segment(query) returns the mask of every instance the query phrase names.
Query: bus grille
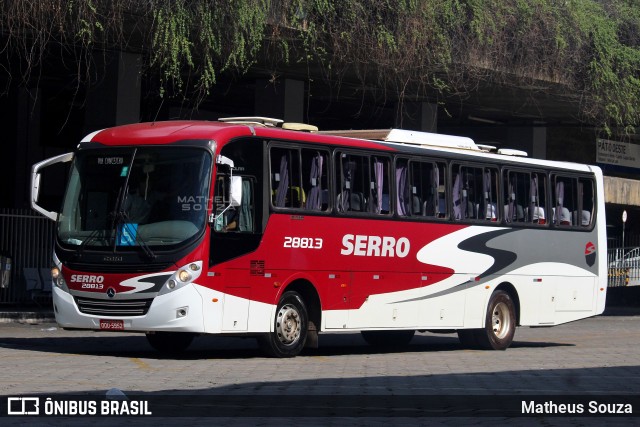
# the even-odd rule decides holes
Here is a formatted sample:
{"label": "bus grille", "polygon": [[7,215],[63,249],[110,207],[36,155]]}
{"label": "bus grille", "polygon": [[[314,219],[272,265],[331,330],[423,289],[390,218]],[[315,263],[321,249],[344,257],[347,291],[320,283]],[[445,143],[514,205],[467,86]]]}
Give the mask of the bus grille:
{"label": "bus grille", "polygon": [[71,262],[70,262],[65,262],[64,265],[75,271],[106,273],[132,273],[155,272],[163,271],[174,265],[171,263],[160,263],[138,264],[116,264],[112,265],[104,263]]}
{"label": "bus grille", "polygon": [[154,298],[149,299],[129,300],[114,300],[92,299],[79,297],[75,297],[75,301],[81,313],[92,315],[109,316],[124,317],[146,315]]}

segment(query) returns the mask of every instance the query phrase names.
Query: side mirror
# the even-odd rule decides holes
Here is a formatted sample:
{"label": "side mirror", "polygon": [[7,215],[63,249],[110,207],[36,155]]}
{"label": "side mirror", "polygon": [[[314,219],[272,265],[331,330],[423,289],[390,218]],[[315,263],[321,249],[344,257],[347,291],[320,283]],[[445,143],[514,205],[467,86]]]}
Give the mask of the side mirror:
{"label": "side mirror", "polygon": [[75,154],[71,153],[66,153],[61,155],[50,158],[38,163],[34,164],[32,168],[31,181],[31,204],[32,208],[46,217],[56,221],[59,215],[57,212],[49,211],[45,209],[37,204],[40,190],[40,185],[41,177],[40,170],[47,167],[55,164],[68,162],[72,160]]}
{"label": "side mirror", "polygon": [[238,176],[232,176],[230,183],[230,206],[236,207],[241,205],[242,195],[242,177]]}

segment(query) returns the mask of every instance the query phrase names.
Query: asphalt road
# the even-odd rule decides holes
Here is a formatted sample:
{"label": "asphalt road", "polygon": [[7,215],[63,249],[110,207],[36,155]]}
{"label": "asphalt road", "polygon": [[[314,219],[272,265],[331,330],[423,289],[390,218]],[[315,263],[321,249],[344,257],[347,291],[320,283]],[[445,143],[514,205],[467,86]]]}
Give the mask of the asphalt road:
{"label": "asphalt road", "polygon": [[[208,425],[275,425],[284,423],[313,425],[468,424],[597,425],[634,425],[639,419],[613,415],[605,419],[583,414],[579,417],[553,418],[548,413],[525,419],[513,414],[482,413],[483,399],[499,402],[515,398],[542,403],[551,400],[562,402],[565,396],[590,396],[577,399],[586,413],[592,400],[603,401],[612,396],[630,396],[634,412],[640,411],[640,316],[609,316],[593,318],[551,328],[518,328],[513,346],[505,351],[465,350],[454,335],[417,334],[409,346],[401,349],[378,349],[368,346],[358,334],[346,333],[320,335],[320,349],[307,351],[294,359],[274,359],[263,357],[253,339],[198,336],[188,351],[177,357],[162,356],[151,349],[143,335],[99,332],[65,331],[52,324],[0,324],[0,387],[4,400],[9,396],[86,396],[103,398],[108,391],[154,399],[178,399],[154,415],[197,415],[188,423]],[[32,418],[14,416],[0,418],[1,424],[33,425],[33,420],[49,425],[86,425],[89,418]],[[184,418],[127,417],[135,425],[184,424]],[[422,412],[415,410],[416,397],[435,400],[450,397],[451,407],[438,403]],[[226,399],[227,406],[218,414],[196,407],[217,399]],[[98,418],[105,425],[122,425],[123,418]],[[249,413],[252,403],[262,408],[254,413]],[[196,402],[195,408],[185,409],[189,401]],[[0,402],[0,408],[6,413],[5,402]],[[460,411],[469,405],[470,412]]]}

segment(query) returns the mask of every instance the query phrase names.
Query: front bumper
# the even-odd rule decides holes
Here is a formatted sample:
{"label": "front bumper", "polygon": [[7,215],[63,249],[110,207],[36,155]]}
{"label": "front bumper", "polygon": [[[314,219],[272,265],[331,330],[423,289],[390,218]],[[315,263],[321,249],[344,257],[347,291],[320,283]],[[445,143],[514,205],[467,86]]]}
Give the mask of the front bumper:
{"label": "front bumper", "polygon": [[100,330],[100,319],[124,320],[124,331],[140,332],[155,331],[186,332],[199,333],[205,332],[203,318],[203,299],[193,283],[172,292],[155,297],[146,314],[139,316],[123,317],[85,314],[80,311],[72,295],[54,286],[53,293],[53,301],[56,320],[60,327],[74,329],[87,329]]}

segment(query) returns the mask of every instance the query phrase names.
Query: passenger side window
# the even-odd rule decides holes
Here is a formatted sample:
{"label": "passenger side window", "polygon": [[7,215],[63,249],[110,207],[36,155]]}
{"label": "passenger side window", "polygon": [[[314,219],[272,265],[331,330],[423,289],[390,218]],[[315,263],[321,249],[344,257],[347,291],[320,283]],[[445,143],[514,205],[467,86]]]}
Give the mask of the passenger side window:
{"label": "passenger side window", "polygon": [[306,196],[301,184],[301,178],[300,157],[299,150],[295,149],[289,149],[278,147],[271,147],[270,152],[271,201],[273,206],[279,208],[301,208],[304,204],[306,200]]}
{"label": "passenger side window", "polygon": [[553,221],[555,225],[563,227],[572,226],[572,217],[571,212],[573,209],[577,209],[577,181],[575,178],[556,176],[555,180],[553,202],[554,200],[553,217]]}
{"label": "passenger side window", "polygon": [[595,201],[594,183],[592,179],[586,178],[578,178],[578,199],[581,203],[577,212],[575,212],[576,218],[576,225],[583,227],[590,227],[593,221]]}
{"label": "passenger side window", "polygon": [[285,208],[300,209],[325,212],[329,209],[328,184],[329,180],[328,169],[328,164],[329,155],[327,150],[308,148],[287,148],[276,146],[271,146],[270,154],[271,202],[275,208]]}
{"label": "passenger side window", "polygon": [[504,204],[503,209],[505,222],[510,223],[524,223],[545,225],[547,221],[547,211],[545,207],[546,195],[546,176],[542,173],[532,172],[507,171],[505,174],[505,179],[503,183],[504,199]]}
{"label": "passenger side window", "polygon": [[338,212],[344,213],[351,212],[366,212],[376,214],[389,214],[389,158],[382,156],[371,156],[339,152],[336,157],[336,162],[338,190],[336,196],[336,205]]}
{"label": "passenger side window", "polygon": [[493,168],[488,168],[468,166],[454,165],[453,170],[454,183],[452,197],[453,195],[453,205],[454,219],[458,220],[467,219],[471,219],[493,221],[497,221],[499,217],[497,206],[497,170]]}
{"label": "passenger side window", "polygon": [[396,163],[397,182],[397,211],[399,216],[442,218],[446,217],[445,186],[445,178],[446,164],[439,162],[432,162],[402,159],[398,159]]}
{"label": "passenger side window", "polygon": [[327,211],[329,207],[328,186],[329,177],[328,176],[328,154],[325,150],[302,149],[302,172],[303,192],[306,196],[304,207],[307,210],[322,211]]}
{"label": "passenger side window", "polygon": [[556,226],[563,227],[589,227],[592,222],[592,215],[594,211],[594,205],[595,201],[593,180],[589,178],[577,177],[570,177],[559,175],[555,175],[553,180],[554,184],[553,189],[553,221]]}

